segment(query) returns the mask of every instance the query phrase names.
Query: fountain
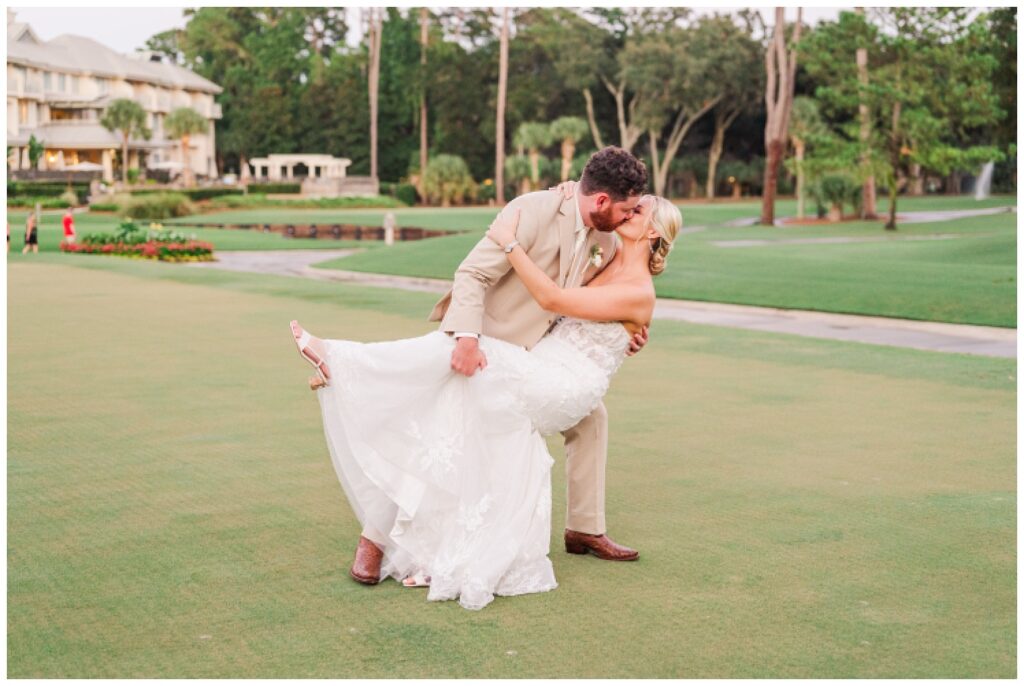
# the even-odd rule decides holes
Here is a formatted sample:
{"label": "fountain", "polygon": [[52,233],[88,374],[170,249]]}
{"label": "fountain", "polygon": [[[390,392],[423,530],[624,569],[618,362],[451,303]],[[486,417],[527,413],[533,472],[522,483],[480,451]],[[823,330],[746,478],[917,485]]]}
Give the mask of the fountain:
{"label": "fountain", "polygon": [[985,163],[982,167],[980,174],[976,180],[974,196],[976,200],[983,200],[989,197],[991,189],[991,182],[994,165],[995,164],[991,161]]}

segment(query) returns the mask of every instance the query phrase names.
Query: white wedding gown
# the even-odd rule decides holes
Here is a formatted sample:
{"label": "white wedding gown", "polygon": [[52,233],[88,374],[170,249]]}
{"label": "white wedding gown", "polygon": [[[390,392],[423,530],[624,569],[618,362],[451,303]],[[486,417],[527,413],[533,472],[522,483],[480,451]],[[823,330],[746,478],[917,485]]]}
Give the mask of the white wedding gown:
{"label": "white wedding gown", "polygon": [[551,508],[550,468],[553,462],[542,436],[570,429],[597,406],[624,357],[631,336],[620,323],[562,319],[531,351],[484,335],[479,341],[488,361],[486,369],[466,378],[449,368],[454,339],[439,331],[417,338],[369,344],[342,340],[324,340],[332,382],[317,391],[332,461],[351,506],[362,524],[387,536],[381,574],[400,580],[420,571],[431,577],[428,600],[455,599],[466,609],[481,609],[498,596],[549,591],[557,586],[549,556]]}

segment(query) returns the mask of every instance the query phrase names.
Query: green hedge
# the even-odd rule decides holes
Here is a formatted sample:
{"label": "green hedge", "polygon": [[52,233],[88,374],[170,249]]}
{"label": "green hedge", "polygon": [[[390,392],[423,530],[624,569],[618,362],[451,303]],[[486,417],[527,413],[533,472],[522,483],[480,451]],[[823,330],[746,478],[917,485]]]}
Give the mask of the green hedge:
{"label": "green hedge", "polygon": [[391,194],[400,201],[409,206],[415,205],[418,199],[418,194],[415,186],[405,183],[395,184]]}
{"label": "green hedge", "polygon": [[397,183],[383,181],[379,183],[379,193],[383,196],[390,196],[396,198],[406,205],[412,206],[415,205],[419,197],[416,188],[411,184],[401,182]]}
{"label": "green hedge", "polygon": [[339,197],[338,198],[270,199],[263,194],[250,194],[243,196],[230,196],[216,199],[211,203],[211,207],[237,208],[301,208],[324,209],[353,208],[395,208],[405,206],[400,200],[389,196]]}
{"label": "green hedge", "polygon": [[296,194],[301,192],[301,184],[297,183],[255,183],[248,186],[249,193],[260,194]]}
{"label": "green hedge", "polygon": [[89,184],[45,181],[46,182],[16,181],[7,181],[7,192],[8,198],[15,196],[38,197],[60,197],[70,186],[77,196],[80,202],[84,202],[89,193]]}
{"label": "green hedge", "polygon": [[147,188],[131,190],[130,194],[134,196],[140,196],[160,194],[171,192],[183,195],[193,201],[200,201],[222,196],[235,195],[241,195],[245,193],[244,189],[234,188],[205,188],[183,189],[174,189],[172,192],[162,188]]}
{"label": "green hedge", "polygon": [[9,195],[7,199],[7,207],[23,207],[33,209],[38,201],[42,209],[57,209],[70,207],[72,204],[66,199],[58,197],[48,196],[11,196]]}

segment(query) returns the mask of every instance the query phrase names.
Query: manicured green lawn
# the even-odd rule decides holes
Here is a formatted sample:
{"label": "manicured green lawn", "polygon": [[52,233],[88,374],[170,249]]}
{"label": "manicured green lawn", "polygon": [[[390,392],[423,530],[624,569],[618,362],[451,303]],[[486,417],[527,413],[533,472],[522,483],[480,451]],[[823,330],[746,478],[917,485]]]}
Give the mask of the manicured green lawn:
{"label": "manicured green lawn", "polygon": [[45,677],[695,677],[1016,677],[1015,361],[870,346],[658,321],[648,348],[625,364],[606,399],[611,418],[608,502],[610,534],[642,551],[638,563],[620,564],[567,555],[558,545],[565,490],[560,444],[551,442],[555,455],[552,557],[561,587],[547,594],[497,600],[481,613],[425,602],[425,590],[359,586],[345,575],[359,530],[330,465],[315,400],[304,386],[309,370],[295,353],[286,322],[295,317],[321,336],[374,340],[425,334],[432,295],[141,262],[47,254],[8,263],[8,676]]}
{"label": "manicured green lawn", "polygon": [[[682,206],[685,226],[709,226],[705,230],[681,235],[669,261],[669,268],[656,281],[659,296],[663,297],[1010,327],[1016,326],[1016,213],[1009,213],[901,226],[895,233],[883,231],[879,222],[850,222],[837,226],[821,225],[778,228],[751,226],[742,227],[701,224],[715,208]],[[483,232],[472,233],[400,245],[384,251],[372,251],[322,263],[319,267],[448,279]],[[838,237],[879,239],[875,242],[779,244],[729,248],[719,243],[743,240],[775,241]],[[907,238],[935,238],[946,234],[960,234],[953,239],[903,240]]]}
{"label": "manicured green lawn", "polygon": [[[1016,327],[1016,213],[917,224],[904,224],[895,232],[883,232],[880,221],[778,227],[736,226],[729,223],[757,216],[761,206],[756,200],[681,203],[685,226],[698,231],[682,235],[667,270],[657,281],[659,295],[665,297],[1007,327]],[[328,268],[448,279],[497,212],[494,208],[408,209],[394,210],[398,225],[464,231],[461,235],[400,244],[384,251],[378,242],[291,239],[253,231],[183,228],[184,232],[215,244],[217,250],[235,250],[365,248],[363,253],[319,265]],[[381,224],[385,210],[255,210],[214,213],[180,220],[193,221]],[[1014,196],[998,196],[979,202],[967,197],[932,196],[899,199],[900,211],[973,209],[1014,205]],[[60,212],[45,215],[40,237],[41,250],[56,251],[60,238]],[[111,215],[84,215],[76,217],[80,232],[111,229],[118,220]],[[775,241],[840,237],[880,239],[874,242],[792,244]],[[24,212],[7,215],[16,231],[12,248],[20,250]],[[790,199],[778,203],[778,216],[793,215],[796,204]],[[723,243],[745,240],[770,241],[767,245],[729,247]],[[906,238],[939,238],[934,240],[910,240]],[[883,198],[880,212],[888,206]]]}

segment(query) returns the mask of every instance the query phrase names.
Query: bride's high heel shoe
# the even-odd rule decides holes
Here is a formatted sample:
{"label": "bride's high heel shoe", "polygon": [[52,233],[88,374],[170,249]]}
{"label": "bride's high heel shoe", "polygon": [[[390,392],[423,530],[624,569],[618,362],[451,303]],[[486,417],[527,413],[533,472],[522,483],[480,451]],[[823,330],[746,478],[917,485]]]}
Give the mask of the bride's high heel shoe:
{"label": "bride's high heel shoe", "polygon": [[[297,321],[293,320],[290,324],[290,329],[299,351],[300,355],[314,367],[320,382],[315,387],[311,379],[310,387],[314,390],[320,387],[329,385],[330,374],[325,362],[309,345],[312,338],[311,334],[307,331],[301,328]],[[295,336],[297,327],[302,331],[300,336]]]}

